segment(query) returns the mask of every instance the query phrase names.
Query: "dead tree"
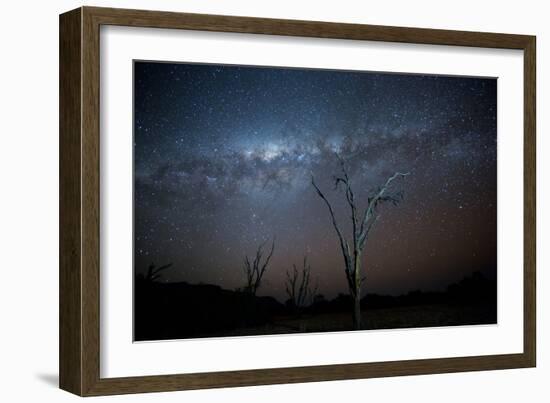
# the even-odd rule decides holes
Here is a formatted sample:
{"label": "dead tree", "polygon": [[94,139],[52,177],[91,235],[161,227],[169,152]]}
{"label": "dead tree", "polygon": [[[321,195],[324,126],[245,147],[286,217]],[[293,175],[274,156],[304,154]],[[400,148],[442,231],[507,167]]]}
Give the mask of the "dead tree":
{"label": "dead tree", "polygon": [[245,256],[243,268],[246,276],[246,284],[244,288],[244,291],[253,295],[256,295],[256,293],[261,284],[262,279],[268,267],[269,263],[274,251],[275,240],[273,240],[269,254],[262,263],[263,249],[265,242],[260,245],[257,250],[253,261],[250,261],[249,256]]}
{"label": "dead tree", "polygon": [[147,272],[144,279],[150,282],[153,282],[157,280],[162,276],[161,272],[171,267],[172,263],[167,264],[159,267],[157,268],[154,263],[151,263],[151,264],[148,268]]}
{"label": "dead tree", "polygon": [[286,280],[285,284],[286,292],[289,297],[291,306],[298,309],[312,303],[313,299],[317,293],[318,285],[312,287],[310,283],[311,266],[307,262],[307,256],[305,256],[303,260],[303,266],[300,272],[298,270],[296,264],[293,264],[293,268],[292,272],[286,271]]}
{"label": "dead tree", "polygon": [[410,174],[397,172],[387,179],[385,183],[370,194],[367,198],[367,205],[363,212],[360,211],[344,161],[338,156],[341,168],[341,175],[334,177],[336,190],[342,185],[344,189],[347,203],[351,211],[352,233],[351,246],[341,229],[336,219],[333,207],[317,185],[312,174],[311,182],[317,193],[327,206],[332,220],[332,224],[339,240],[341,250],[344,260],[346,277],[349,290],[353,300],[353,324],[355,329],[361,329],[361,310],[360,306],[361,296],[361,286],[365,279],[361,274],[362,254],[370,233],[378,218],[378,207],[386,201],[396,205],[402,200],[403,196],[402,192],[391,193],[389,189],[392,182],[399,177],[404,177]]}

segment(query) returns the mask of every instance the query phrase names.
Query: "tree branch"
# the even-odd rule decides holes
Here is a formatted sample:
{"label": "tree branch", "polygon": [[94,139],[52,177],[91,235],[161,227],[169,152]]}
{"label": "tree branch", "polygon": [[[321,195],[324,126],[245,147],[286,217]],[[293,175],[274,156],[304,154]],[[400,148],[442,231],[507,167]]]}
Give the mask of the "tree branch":
{"label": "tree branch", "polygon": [[336,178],[335,189],[341,181],[345,186],[345,191],[346,199],[351,211],[352,226],[353,236],[353,241],[354,249],[356,248],[358,239],[357,226],[358,222],[357,217],[357,207],[355,202],[355,198],[352,187],[351,182],[346,167],[344,159],[337,153],[335,153],[340,165],[343,176],[343,178],[339,177]]}
{"label": "tree branch", "polygon": [[148,268],[148,270],[146,278],[147,280],[152,281],[156,280],[162,276],[160,272],[165,270],[171,267],[172,263],[167,264],[159,267],[157,269],[154,263],[152,263]]}
{"label": "tree branch", "polygon": [[411,173],[403,173],[397,172],[387,179],[387,180],[383,186],[379,188],[378,192],[372,197],[369,197],[369,203],[367,209],[366,209],[361,222],[359,240],[358,244],[361,248],[365,242],[369,232],[373,225],[375,220],[370,220],[373,218],[377,205],[382,201],[392,201],[396,202],[395,198],[385,196],[386,191],[393,181],[399,177],[404,177],[409,175]]}
{"label": "tree branch", "polygon": [[272,246],[270,252],[265,261],[260,271],[259,272],[259,280],[262,277],[273,254],[274,250],[275,237],[272,242]]}
{"label": "tree branch", "polygon": [[315,189],[316,189],[317,193],[325,203],[328,209],[331,216],[333,226],[339,238],[341,248],[344,256],[346,271],[347,271],[350,264],[350,259],[349,246],[347,242],[339,228],[335,217],[333,209],[330,203],[324,195],[316,184],[313,175],[311,177],[311,182]]}

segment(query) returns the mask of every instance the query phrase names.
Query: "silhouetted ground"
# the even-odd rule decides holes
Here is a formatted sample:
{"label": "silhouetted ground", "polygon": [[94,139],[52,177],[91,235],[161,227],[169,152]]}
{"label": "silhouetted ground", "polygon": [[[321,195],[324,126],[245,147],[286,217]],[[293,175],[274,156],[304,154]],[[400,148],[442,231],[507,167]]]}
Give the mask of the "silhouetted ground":
{"label": "silhouetted ground", "polygon": [[[464,306],[460,307],[445,305],[421,305],[407,307],[363,309],[362,314],[363,330],[411,328],[484,324],[496,323],[496,314],[494,309],[488,306]],[[300,318],[291,316],[274,317],[272,321],[262,326],[236,329],[224,333],[223,336],[237,336],[267,334],[279,334],[309,332],[352,331],[352,319],[349,311],[339,313],[333,313],[310,315],[304,315]],[[222,334],[210,335],[212,336],[221,336]]]}
{"label": "silhouetted ground", "polygon": [[[186,283],[158,283],[137,278],[135,286],[135,341],[192,338],[275,334],[312,332],[346,331],[353,330],[351,312],[352,301],[349,296],[341,294],[329,302],[319,296],[311,306],[298,310],[280,303],[272,297],[258,297],[241,292],[226,290],[214,285],[193,285]],[[362,315],[363,329],[386,329],[486,324],[495,324],[497,319],[496,298],[496,282],[488,280],[479,273],[448,287],[445,292],[424,292],[416,291],[400,296],[384,296],[369,294],[362,300]]]}

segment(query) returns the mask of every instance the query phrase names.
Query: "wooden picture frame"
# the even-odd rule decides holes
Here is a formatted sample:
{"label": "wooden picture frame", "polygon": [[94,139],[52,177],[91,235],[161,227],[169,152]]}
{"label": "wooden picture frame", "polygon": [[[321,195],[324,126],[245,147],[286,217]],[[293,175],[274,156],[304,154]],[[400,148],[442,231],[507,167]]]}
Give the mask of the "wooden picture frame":
{"label": "wooden picture frame", "polygon": [[[78,395],[87,396],[285,383],[308,382],[364,378],[532,367],[536,364],[535,266],[536,244],[535,204],[536,200],[535,125],[536,100],[535,61],[535,40],[534,36],[317,22],[101,8],[82,7],[60,15],[60,306],[60,388]],[[99,160],[99,91],[100,51],[99,30],[101,25],[113,25],[309,37],[509,49],[523,50],[524,70],[524,226],[523,353],[496,355],[282,368],[115,378],[100,378],[99,251],[100,183]]]}

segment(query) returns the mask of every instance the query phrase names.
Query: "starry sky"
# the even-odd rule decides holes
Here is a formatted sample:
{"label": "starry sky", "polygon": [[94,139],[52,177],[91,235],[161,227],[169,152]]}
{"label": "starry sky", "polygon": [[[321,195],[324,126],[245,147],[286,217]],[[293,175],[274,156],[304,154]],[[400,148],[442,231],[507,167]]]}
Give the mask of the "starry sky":
{"label": "starry sky", "polygon": [[312,268],[311,277],[319,281],[319,292],[329,298],[347,292],[343,260],[327,208],[311,186],[311,174],[332,204],[343,231],[351,238],[351,218],[343,191],[334,188],[334,176],[340,172],[337,154],[344,158],[360,208],[366,207],[367,196],[395,172],[410,172],[409,176],[392,182],[392,190],[405,192],[403,201],[397,206],[385,203],[365,249],[363,270],[366,280],[363,292],[398,295],[412,290],[440,290],[477,270],[492,278],[496,278],[496,218],[497,80],[493,78],[458,77],[385,73],[134,61],[134,260],[136,273],[144,272],[149,264],[174,263],[172,268],[164,272],[163,281],[217,284],[230,290],[244,285],[243,260],[246,255],[253,256],[259,244],[275,239],[275,252],[258,293],[285,300],[284,274],[307,255]]}

